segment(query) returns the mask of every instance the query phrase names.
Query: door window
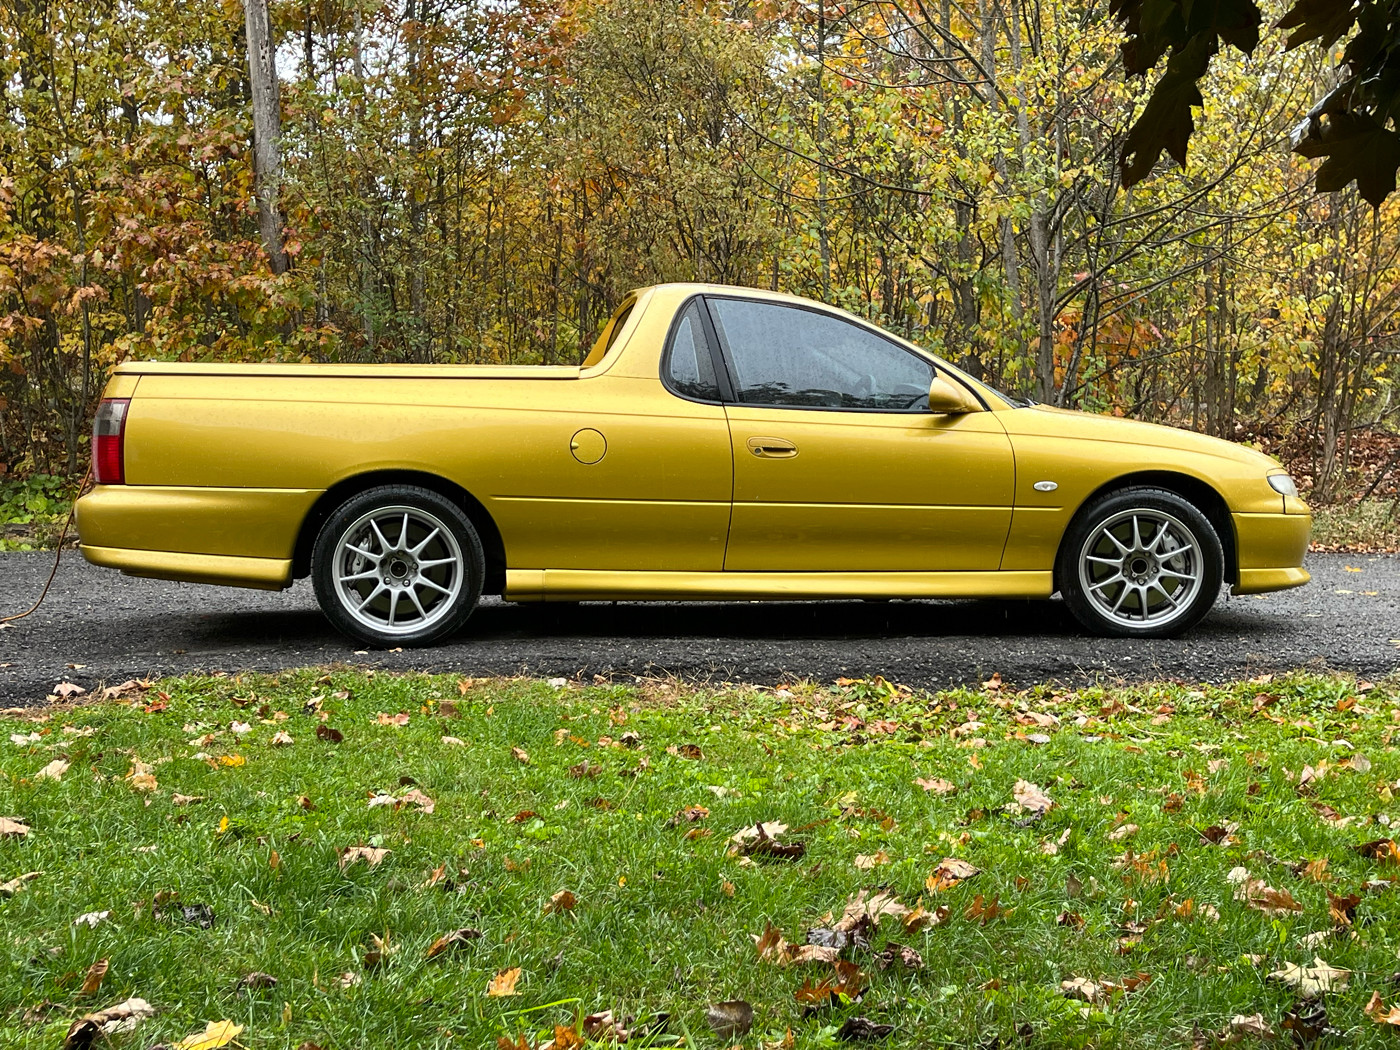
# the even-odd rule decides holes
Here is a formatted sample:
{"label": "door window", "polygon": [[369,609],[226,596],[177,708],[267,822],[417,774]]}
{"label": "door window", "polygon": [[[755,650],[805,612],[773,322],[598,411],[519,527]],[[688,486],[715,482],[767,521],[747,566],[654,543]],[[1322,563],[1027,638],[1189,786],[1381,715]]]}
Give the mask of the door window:
{"label": "door window", "polygon": [[933,364],[867,329],[828,314],[779,304],[746,300],[717,298],[709,300],[714,322],[734,373],[737,401],[741,404],[843,409],[899,411],[927,409]]}
{"label": "door window", "polygon": [[705,401],[719,401],[720,397],[712,357],[702,327],[699,299],[694,299],[683,309],[673,330],[663,370],[663,379],[669,388],[687,398]]}

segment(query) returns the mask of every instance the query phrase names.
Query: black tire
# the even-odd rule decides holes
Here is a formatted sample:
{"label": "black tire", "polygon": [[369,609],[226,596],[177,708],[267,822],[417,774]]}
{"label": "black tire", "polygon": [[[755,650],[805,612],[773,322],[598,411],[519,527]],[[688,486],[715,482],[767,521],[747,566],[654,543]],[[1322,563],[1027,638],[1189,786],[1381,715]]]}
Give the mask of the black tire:
{"label": "black tire", "polygon": [[1110,493],[1085,506],[1073,520],[1062,541],[1056,565],[1056,577],[1061,594],[1076,620],[1091,633],[1104,636],[1155,638],[1174,637],[1197,625],[1214,605],[1224,579],[1224,557],[1220,538],[1205,514],[1177,493],[1151,487],[1134,487]]}
{"label": "black tire", "polygon": [[[435,491],[412,485],[385,485],[356,494],[332,512],[321,527],[312,551],[311,574],[319,605],[331,624],[354,641],[381,648],[427,646],[459,630],[474,610],[481,596],[486,558],[477,532],[461,507]],[[399,603],[404,602],[405,620],[399,621]]]}

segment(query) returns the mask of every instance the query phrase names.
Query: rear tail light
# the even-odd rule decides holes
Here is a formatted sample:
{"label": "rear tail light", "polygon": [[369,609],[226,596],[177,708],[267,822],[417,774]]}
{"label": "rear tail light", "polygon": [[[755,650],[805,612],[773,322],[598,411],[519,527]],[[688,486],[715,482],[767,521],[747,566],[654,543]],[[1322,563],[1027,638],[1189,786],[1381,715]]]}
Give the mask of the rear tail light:
{"label": "rear tail light", "polygon": [[94,421],[92,447],[92,469],[96,484],[124,484],[124,433],[129,399],[104,399],[99,405]]}

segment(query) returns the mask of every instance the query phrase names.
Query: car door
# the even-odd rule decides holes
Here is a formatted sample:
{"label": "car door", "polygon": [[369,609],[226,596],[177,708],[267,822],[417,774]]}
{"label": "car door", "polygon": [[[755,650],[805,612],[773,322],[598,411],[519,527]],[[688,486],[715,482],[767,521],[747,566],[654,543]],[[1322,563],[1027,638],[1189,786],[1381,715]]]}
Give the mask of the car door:
{"label": "car door", "polygon": [[734,500],[724,566],[727,571],[873,572],[998,570],[1012,514],[1014,471],[1012,445],[992,411],[953,415],[929,412],[928,395],[935,364],[879,332],[834,314],[784,302],[712,295],[705,300],[733,391],[727,411],[734,464]]}

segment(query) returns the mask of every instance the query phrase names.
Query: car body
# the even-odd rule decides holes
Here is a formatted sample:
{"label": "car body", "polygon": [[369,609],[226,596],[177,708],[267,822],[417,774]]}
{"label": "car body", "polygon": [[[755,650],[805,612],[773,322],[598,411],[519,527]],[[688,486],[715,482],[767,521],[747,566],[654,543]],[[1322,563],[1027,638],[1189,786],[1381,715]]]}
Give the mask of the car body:
{"label": "car body", "polygon": [[[1253,449],[1173,428],[1017,402],[918,348],[841,311],[775,292],[677,283],[638,290],[622,304],[581,366],[127,363],[109,381],[93,444],[99,482],[77,505],[82,552],[89,561],[138,576],[279,589],[313,572],[318,539],[339,507],[367,491],[396,485],[434,493],[460,510],[481,548],[480,570],[464,565],[466,591],[497,593],[512,601],[986,597],[1044,599],[1066,586],[1065,541],[1087,508],[1125,490],[1166,492],[1194,508],[1219,540],[1219,574],[1242,594],[1302,585],[1311,517],[1278,462]],[[1161,511],[1185,530],[1144,554],[1133,568],[1186,547],[1190,512]],[[365,570],[393,544],[382,535],[355,564]],[[1145,520],[1102,541],[1101,551],[1128,545]],[[1155,594],[1121,598],[1142,604],[1144,629]],[[430,641],[441,633],[409,632],[407,641]],[[1199,580],[1208,590],[1213,576],[1203,561]],[[408,518],[397,546],[409,550]],[[427,509],[426,529],[444,515]]]}

